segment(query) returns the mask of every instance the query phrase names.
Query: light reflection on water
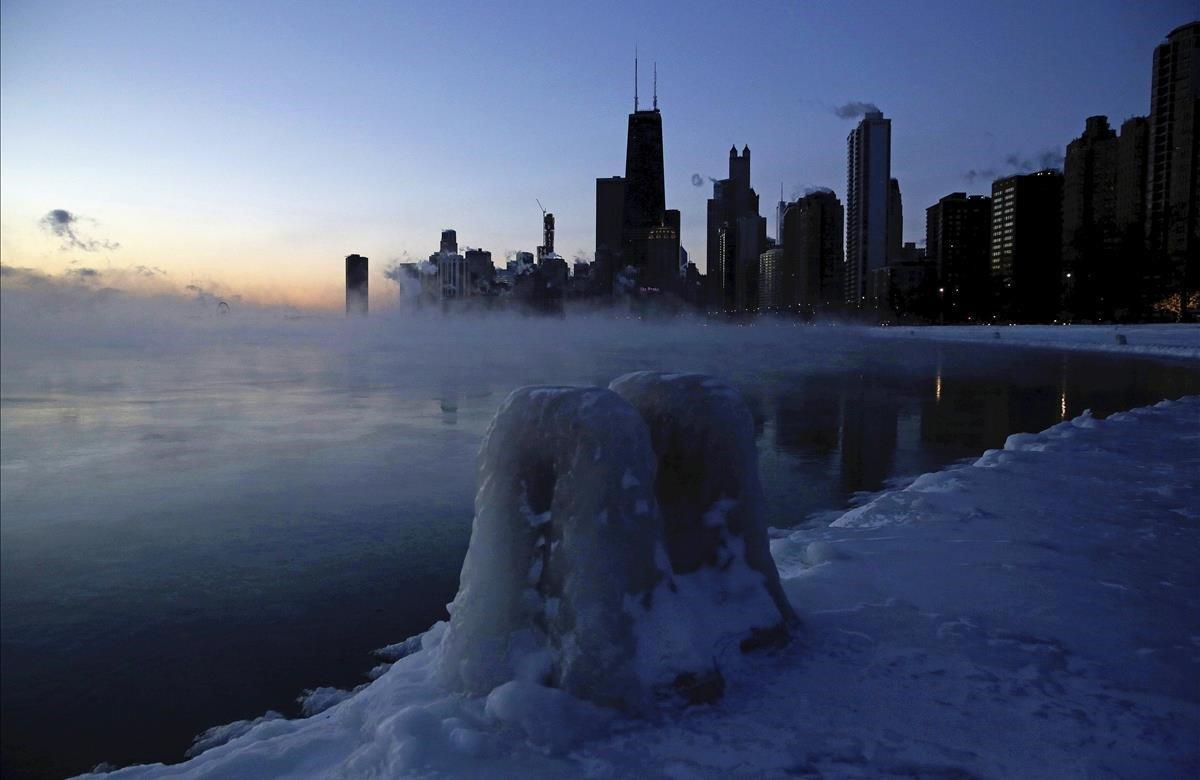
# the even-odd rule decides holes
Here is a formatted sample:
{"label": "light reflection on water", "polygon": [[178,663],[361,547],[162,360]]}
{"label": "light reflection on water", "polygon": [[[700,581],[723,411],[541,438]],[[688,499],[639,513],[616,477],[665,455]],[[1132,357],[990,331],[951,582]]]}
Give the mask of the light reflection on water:
{"label": "light reflection on water", "polygon": [[4,769],[35,768],[59,774],[85,769],[100,761],[177,760],[193,735],[207,726],[276,709],[292,713],[291,701],[304,687],[357,684],[372,663],[368,651],[420,630],[439,617],[454,592],[472,514],[475,451],[493,413],[508,391],[525,383],[603,384],[627,370],[706,370],[740,387],[754,413],[770,524],[789,528],[846,509],[857,495],[998,446],[1013,432],[1038,430],[1092,407],[1098,414],[1200,391],[1197,369],[1189,366],[1106,356],[863,340],[833,335],[819,344],[760,340],[732,349],[728,343],[593,344],[537,362],[515,359],[415,364],[403,349],[342,350],[325,347],[232,347],[197,351],[185,360],[108,353],[102,361],[30,360],[4,363],[1,469]]}

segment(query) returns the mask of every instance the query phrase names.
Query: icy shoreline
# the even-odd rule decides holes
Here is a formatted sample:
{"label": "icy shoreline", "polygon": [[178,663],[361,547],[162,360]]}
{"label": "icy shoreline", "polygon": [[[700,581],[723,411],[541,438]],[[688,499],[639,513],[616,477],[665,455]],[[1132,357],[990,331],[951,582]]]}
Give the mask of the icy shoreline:
{"label": "icy shoreline", "polygon": [[305,720],[269,719],[182,765],[130,767],[118,777],[347,776],[660,776],[673,777],[900,774],[974,776],[1174,776],[1200,771],[1200,576],[1194,568],[1200,545],[1200,398],[1191,397],[1096,419],[1087,414],[1036,434],[1018,434],[972,463],[923,476],[904,489],[881,494],[824,528],[805,530],[771,543],[785,589],[805,625],[785,651],[750,659],[730,677],[726,697],[714,706],[666,710],[654,721],[624,719],[556,691],[531,684],[503,686],[484,698],[448,694],[431,681],[445,624],[436,625],[420,639],[421,649],[401,659],[356,694]]}
{"label": "icy shoreline", "polygon": [[[868,333],[877,338],[904,339],[1051,348],[1061,350],[1130,354],[1179,359],[1200,360],[1200,324],[1155,324],[1151,325],[1048,325],[896,326],[870,329]],[[1117,343],[1121,337],[1126,343]]]}

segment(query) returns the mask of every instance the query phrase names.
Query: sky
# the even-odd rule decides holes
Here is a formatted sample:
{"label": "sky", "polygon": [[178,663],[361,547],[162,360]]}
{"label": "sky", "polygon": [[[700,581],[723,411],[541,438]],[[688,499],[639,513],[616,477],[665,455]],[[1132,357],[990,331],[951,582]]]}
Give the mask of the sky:
{"label": "sky", "polygon": [[643,105],[649,104],[651,64],[656,62],[664,132],[667,205],[682,211],[683,244],[703,271],[709,177],[724,177],[730,144],[752,149],[752,179],[774,235],[774,202],[823,185],[845,198],[845,140],[855,121],[836,112],[853,101],[874,103],[893,121],[892,166],[903,192],[905,240],[924,240],[924,209],[949,192],[989,193],[991,178],[1059,157],[1090,115],[1106,114],[1113,124],[1148,111],[1152,52],[1171,29],[1198,17],[1193,0],[1149,2],[726,2],[536,3],[120,2],[59,3],[4,0],[0,4],[0,262],[8,266],[162,289],[192,286],[263,303],[335,308],[344,302],[344,256],[355,252],[370,257],[372,307],[394,301],[396,288],[382,276],[387,263],[425,257],[436,249],[441,228],[456,228],[460,245],[489,249],[495,260],[541,243],[539,199],[557,218],[556,249],[568,258],[594,251],[595,178],[623,174],[627,116],[633,104],[633,52],[640,51]]}

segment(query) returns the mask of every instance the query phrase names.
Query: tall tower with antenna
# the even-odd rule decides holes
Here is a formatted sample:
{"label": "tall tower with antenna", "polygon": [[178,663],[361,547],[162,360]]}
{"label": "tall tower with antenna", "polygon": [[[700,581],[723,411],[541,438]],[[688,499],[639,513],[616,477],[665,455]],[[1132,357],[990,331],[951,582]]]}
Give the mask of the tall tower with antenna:
{"label": "tall tower with antenna", "polygon": [[[653,68],[652,109],[640,109],[639,78],[639,54],[635,46],[634,71],[634,110],[628,118],[625,176],[597,180],[597,276],[606,286],[627,267],[635,269],[640,287],[674,292],[679,288],[680,218],[678,210],[666,210],[665,196],[662,119],[657,100],[657,64]],[[613,247],[619,227],[619,248]]]}

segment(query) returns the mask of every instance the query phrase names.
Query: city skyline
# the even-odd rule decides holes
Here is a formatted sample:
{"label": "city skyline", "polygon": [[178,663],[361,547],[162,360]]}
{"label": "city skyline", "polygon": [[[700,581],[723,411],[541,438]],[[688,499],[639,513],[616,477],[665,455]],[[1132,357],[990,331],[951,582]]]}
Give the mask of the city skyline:
{"label": "city skyline", "polygon": [[[463,245],[489,249],[500,264],[507,252],[533,249],[542,234],[538,199],[557,215],[557,247],[565,258],[594,250],[595,182],[624,168],[624,124],[633,103],[633,47],[639,45],[643,64],[657,62],[664,137],[666,202],[681,211],[682,243],[699,266],[705,262],[706,201],[732,142],[755,149],[754,182],[767,194],[782,185],[789,200],[811,187],[829,187],[845,200],[845,137],[871,102],[893,121],[892,176],[899,179],[905,202],[904,241],[923,239],[925,210],[950,191],[989,194],[992,180],[1057,162],[1087,116],[1107,115],[1114,124],[1148,113],[1152,52],[1170,30],[1192,19],[1188,3],[1146,9],[1110,5],[1086,18],[1087,33],[1064,34],[1081,20],[1067,8],[969,9],[930,5],[917,15],[877,4],[844,10],[825,5],[737,10],[738,25],[666,5],[645,12],[640,26],[629,7],[610,15],[565,8],[553,24],[536,14],[384,12],[346,19],[318,6],[272,15],[267,5],[215,13],[198,6],[119,6],[105,14],[89,6],[4,6],[0,58],[5,99],[0,116],[0,262],[52,274],[87,268],[175,288],[194,283],[261,302],[336,308],[345,304],[340,258],[355,251],[372,258],[372,307],[386,306],[397,290],[381,275],[390,261],[423,258],[442,228],[456,228]],[[513,45],[478,63],[469,56],[473,30],[513,34]],[[748,61],[707,55],[718,39],[744,47]],[[240,47],[271,23],[279,28],[253,51]],[[584,42],[562,47],[572,58],[542,56],[551,43]],[[157,74],[142,71],[142,57],[168,63]],[[938,38],[916,38],[937,17]],[[649,67],[643,69],[642,94],[650,94]],[[235,22],[248,28],[238,35],[224,28]],[[221,24],[220,43],[204,38]],[[438,37],[451,28],[464,37]]]}

